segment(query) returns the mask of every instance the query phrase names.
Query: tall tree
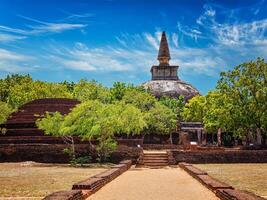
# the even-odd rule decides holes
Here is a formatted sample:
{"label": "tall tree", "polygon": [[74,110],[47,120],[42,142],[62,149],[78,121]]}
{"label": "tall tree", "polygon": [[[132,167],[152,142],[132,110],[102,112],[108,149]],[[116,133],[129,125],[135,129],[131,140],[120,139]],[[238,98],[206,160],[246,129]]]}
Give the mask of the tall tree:
{"label": "tall tree", "polygon": [[225,94],[232,100],[233,106],[234,111],[236,116],[234,120],[236,127],[235,131],[246,137],[248,142],[249,134],[260,135],[263,137],[262,143],[266,144],[265,143],[266,139],[266,133],[267,99],[267,63],[265,63],[263,59],[258,58],[256,61],[247,62],[235,67],[233,70],[226,72],[221,73],[221,78],[218,83],[217,87],[221,93]]}
{"label": "tall tree", "polygon": [[167,106],[160,104],[162,103],[157,102],[154,107],[149,110],[146,114],[145,117],[147,125],[147,128],[145,129],[145,133],[148,134],[154,133],[164,135],[170,135],[170,140],[172,144],[172,132],[174,132],[176,128],[176,124],[177,120],[175,113],[173,113],[171,109],[170,110]]}

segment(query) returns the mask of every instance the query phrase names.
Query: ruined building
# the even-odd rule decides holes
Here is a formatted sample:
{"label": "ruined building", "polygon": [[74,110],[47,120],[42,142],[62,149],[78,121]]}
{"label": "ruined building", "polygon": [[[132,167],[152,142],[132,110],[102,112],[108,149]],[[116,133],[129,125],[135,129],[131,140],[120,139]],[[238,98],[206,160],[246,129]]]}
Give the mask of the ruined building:
{"label": "ruined building", "polygon": [[179,66],[174,65],[170,65],[169,62],[171,58],[168,44],[165,32],[163,32],[162,35],[159,48],[158,57],[159,65],[152,66],[151,69],[152,80],[145,83],[143,85],[146,89],[150,89],[150,90],[154,96],[158,97],[165,96],[175,97],[176,98],[181,95],[185,97],[186,101],[187,100],[200,93],[199,92],[199,91],[190,84],[183,81],[179,79],[178,74],[178,70]]}

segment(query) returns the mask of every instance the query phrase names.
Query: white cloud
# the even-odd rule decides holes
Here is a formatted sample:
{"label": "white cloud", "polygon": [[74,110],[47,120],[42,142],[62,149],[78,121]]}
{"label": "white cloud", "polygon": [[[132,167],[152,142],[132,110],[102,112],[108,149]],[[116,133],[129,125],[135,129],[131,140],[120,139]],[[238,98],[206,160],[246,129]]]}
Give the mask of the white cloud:
{"label": "white cloud", "polygon": [[[152,43],[158,41],[156,33],[152,34],[142,33],[140,37],[135,35],[136,38],[140,38],[140,41],[136,40],[134,44],[128,45],[126,36],[116,38],[119,44],[119,47],[111,47],[107,46],[99,48],[90,48],[86,45],[82,43],[76,43],[73,48],[67,48],[58,46],[54,46],[49,52],[53,52],[52,60],[65,68],[82,71],[103,72],[128,72],[131,74],[149,74],[150,67],[158,63],[157,59],[157,53],[158,49]],[[172,40],[169,40],[171,55],[172,59],[170,64],[181,66],[180,71],[184,74],[189,74],[193,72],[199,74],[213,75],[218,73],[226,63],[217,54],[215,55],[216,50],[209,48],[205,49],[197,48],[179,47],[176,39]],[[176,33],[168,33],[171,35],[175,37]],[[133,36],[127,35],[131,38]]]}
{"label": "white cloud", "polygon": [[23,61],[31,59],[31,57],[29,56],[25,56],[27,55],[20,54],[6,50],[7,49],[1,49],[0,47],[0,59],[2,60],[17,61]]}
{"label": "white cloud", "polygon": [[178,32],[182,35],[184,35],[194,39],[196,41],[200,38],[205,38],[202,34],[202,32],[193,28],[186,26],[183,25],[179,22],[177,22],[177,26]]}
{"label": "white cloud", "polygon": [[152,36],[152,35],[148,33],[144,33],[144,35],[146,39],[150,44],[152,46],[156,49],[158,50],[159,46],[159,42],[158,37],[156,38]]}
{"label": "white cloud", "polygon": [[4,49],[0,48],[0,72],[11,73],[15,73],[28,71],[33,69],[37,67],[33,66],[35,67],[28,67],[30,66],[26,63],[29,61],[33,60],[34,59],[30,56],[14,52]]}
{"label": "white cloud", "polygon": [[[0,42],[8,42],[26,38],[29,36],[37,35],[41,34],[50,33],[59,33],[70,30],[78,29],[82,30],[83,28],[87,27],[87,24],[79,23],[69,23],[65,22],[61,23],[54,23],[46,22],[27,17],[23,16],[19,16],[22,18],[31,22],[31,24],[25,25],[25,28],[15,28],[7,26],[1,25],[0,26]],[[77,16],[79,15],[75,16],[70,17],[72,18],[79,17]]]}
{"label": "white cloud", "polygon": [[83,24],[79,24],[61,23],[46,23],[45,25],[35,26],[30,26],[32,29],[31,34],[44,33],[58,33],[69,30],[76,29],[84,28],[88,25]]}
{"label": "white cloud", "polygon": [[[209,38],[210,42],[214,42],[218,45],[238,45],[243,44],[241,45],[255,44],[254,41],[265,40],[267,32],[267,19],[256,20],[249,22],[238,22],[239,16],[243,8],[239,8],[238,12],[235,10],[230,10],[224,9],[219,13],[225,18],[225,22],[221,22],[219,23],[216,19],[216,11],[212,9],[208,4],[204,6],[205,11],[201,16],[200,15],[196,21],[197,25],[198,23],[199,28],[194,31],[196,33],[201,32],[200,30],[205,33],[205,38]],[[178,30],[182,29],[183,26],[180,24]],[[188,33],[183,31],[184,35],[188,35]],[[234,21],[230,19],[235,19]]]}
{"label": "white cloud", "polygon": [[[63,47],[59,49],[61,47],[56,47],[52,48],[56,50],[51,58],[56,62],[62,65],[67,68],[75,70],[88,71],[106,72],[111,71],[129,71],[133,70],[133,65],[127,61],[134,59],[134,51],[130,51],[120,48],[102,47],[104,48],[94,48],[90,49],[84,44],[80,43],[76,43],[76,45],[72,48],[67,49]],[[131,54],[133,57],[130,57]]]}
{"label": "white cloud", "polygon": [[265,35],[267,32],[267,19],[263,19],[265,20],[261,20],[250,22],[251,23],[246,23],[232,24],[234,25],[228,24],[215,24],[214,27],[214,34],[217,35],[217,42],[220,43],[227,45],[240,44],[252,44],[259,41],[260,40],[265,40]]}
{"label": "white cloud", "polygon": [[24,39],[27,37],[23,36],[19,36],[10,34],[0,33],[0,42],[12,42],[18,40]]}
{"label": "white cloud", "polygon": [[175,47],[178,47],[178,35],[175,33],[173,33],[172,36],[172,42],[174,43]]}

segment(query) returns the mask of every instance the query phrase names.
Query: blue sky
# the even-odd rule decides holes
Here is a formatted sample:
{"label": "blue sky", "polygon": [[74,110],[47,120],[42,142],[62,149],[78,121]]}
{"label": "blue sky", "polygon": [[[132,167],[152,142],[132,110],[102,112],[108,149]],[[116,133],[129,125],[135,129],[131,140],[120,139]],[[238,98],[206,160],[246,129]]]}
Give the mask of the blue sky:
{"label": "blue sky", "polygon": [[179,66],[179,78],[192,84],[204,94],[215,86],[221,71],[229,70],[240,63],[262,57],[266,59],[267,55],[267,0],[234,0],[216,1],[186,0],[182,1],[161,0],[108,0],[104,1],[98,0],[52,0],[41,1],[33,0],[0,0],[0,79],[11,73],[30,74],[35,79],[57,82],[65,80],[72,81],[77,81],[82,78],[94,79],[108,86],[117,81],[139,84],[151,79],[150,66],[158,63],[156,59],[161,32],[165,30],[167,34],[172,58],[171,63]]}

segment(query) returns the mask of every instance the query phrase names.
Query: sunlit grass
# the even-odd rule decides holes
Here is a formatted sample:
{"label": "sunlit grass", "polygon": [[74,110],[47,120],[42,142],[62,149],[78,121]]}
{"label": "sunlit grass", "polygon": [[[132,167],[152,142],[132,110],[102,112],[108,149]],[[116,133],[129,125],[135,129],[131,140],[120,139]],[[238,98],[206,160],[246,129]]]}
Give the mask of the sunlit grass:
{"label": "sunlit grass", "polygon": [[85,168],[71,167],[67,165],[58,165],[44,164],[28,162],[24,163],[0,163],[0,197],[36,197],[36,199],[41,199],[45,196],[53,192],[60,190],[66,190],[71,189],[73,183],[80,181],[103,171],[110,167],[109,163],[105,165],[96,164],[92,164]]}
{"label": "sunlit grass", "polygon": [[255,164],[249,163],[251,164],[202,164],[194,165],[204,170],[210,175],[224,182],[229,184],[235,188],[237,189],[249,191],[261,196],[267,197],[267,164]]}

